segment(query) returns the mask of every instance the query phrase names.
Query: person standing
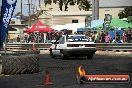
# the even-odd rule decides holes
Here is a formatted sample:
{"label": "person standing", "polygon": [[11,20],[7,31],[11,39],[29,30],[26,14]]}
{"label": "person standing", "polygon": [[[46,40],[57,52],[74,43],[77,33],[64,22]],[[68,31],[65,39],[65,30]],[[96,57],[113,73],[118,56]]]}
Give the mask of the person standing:
{"label": "person standing", "polygon": [[126,32],[124,31],[122,35],[122,38],[123,42],[126,42]]}
{"label": "person standing", "polygon": [[111,42],[111,38],[109,34],[107,33],[109,32],[106,32],[105,39],[105,43],[110,43]]}
{"label": "person standing", "polygon": [[105,36],[104,32],[102,32],[100,38],[100,42],[103,43],[105,42]]}
{"label": "person standing", "polygon": [[20,38],[18,34],[17,38],[17,42],[20,43]]}

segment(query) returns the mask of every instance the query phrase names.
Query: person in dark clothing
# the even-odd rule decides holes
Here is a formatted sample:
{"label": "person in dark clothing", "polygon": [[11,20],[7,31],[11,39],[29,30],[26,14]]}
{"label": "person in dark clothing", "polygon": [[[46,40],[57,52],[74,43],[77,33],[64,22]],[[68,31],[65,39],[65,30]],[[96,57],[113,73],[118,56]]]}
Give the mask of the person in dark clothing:
{"label": "person in dark clothing", "polygon": [[27,43],[28,42],[28,38],[26,34],[24,37],[25,42]]}
{"label": "person in dark clothing", "polygon": [[120,36],[118,32],[116,32],[116,42],[119,42],[120,40]]}
{"label": "person in dark clothing", "polygon": [[128,43],[130,43],[131,37],[131,33],[132,35],[131,31],[128,31],[127,34],[127,39]]}
{"label": "person in dark clothing", "polygon": [[105,41],[105,33],[103,31],[100,37],[101,44],[102,43],[106,42]]}
{"label": "person in dark clothing", "polygon": [[20,38],[18,34],[17,38],[17,42],[20,42]]}

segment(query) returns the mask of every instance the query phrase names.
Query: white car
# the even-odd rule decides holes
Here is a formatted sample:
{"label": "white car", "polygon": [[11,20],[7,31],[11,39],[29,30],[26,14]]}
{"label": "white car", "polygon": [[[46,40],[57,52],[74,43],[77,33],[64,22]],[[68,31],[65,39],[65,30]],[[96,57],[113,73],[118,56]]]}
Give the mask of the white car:
{"label": "white car", "polygon": [[57,41],[53,43],[50,48],[50,55],[53,59],[55,56],[60,56],[63,58],[61,59],[66,59],[70,56],[73,56],[77,58],[80,56],[88,56],[86,57],[90,59],[91,58],[92,58],[96,51],[95,47],[94,42],[90,42],[88,38],[84,35],[63,35],[57,40],[55,40]]}

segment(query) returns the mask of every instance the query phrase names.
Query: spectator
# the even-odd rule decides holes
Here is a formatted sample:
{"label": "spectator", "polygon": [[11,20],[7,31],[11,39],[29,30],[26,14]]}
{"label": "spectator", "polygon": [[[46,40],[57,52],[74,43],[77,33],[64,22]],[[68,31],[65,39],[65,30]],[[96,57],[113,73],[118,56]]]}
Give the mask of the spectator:
{"label": "spectator", "polygon": [[17,38],[17,42],[20,43],[20,38],[18,34]]}
{"label": "spectator", "polygon": [[112,43],[117,43],[115,39],[115,36],[112,41]]}
{"label": "spectator", "polygon": [[111,38],[109,34],[107,33],[109,32],[106,32],[105,39],[105,43],[110,43],[111,42]]}
{"label": "spectator", "polygon": [[24,39],[25,43],[29,42],[28,41],[28,36],[26,35],[25,34]]}
{"label": "spectator", "polygon": [[126,42],[126,32],[124,31],[122,35],[122,38],[123,42]]}
{"label": "spectator", "polygon": [[129,44],[131,39],[131,34],[132,34],[130,29],[127,33],[127,40]]}
{"label": "spectator", "polygon": [[95,34],[95,42],[97,43],[101,42],[99,41],[100,37],[100,32],[99,32]]}
{"label": "spectator", "polygon": [[116,42],[120,42],[120,36],[118,32],[116,32]]}
{"label": "spectator", "polygon": [[103,43],[105,42],[105,36],[104,32],[102,32],[100,38],[100,42]]}

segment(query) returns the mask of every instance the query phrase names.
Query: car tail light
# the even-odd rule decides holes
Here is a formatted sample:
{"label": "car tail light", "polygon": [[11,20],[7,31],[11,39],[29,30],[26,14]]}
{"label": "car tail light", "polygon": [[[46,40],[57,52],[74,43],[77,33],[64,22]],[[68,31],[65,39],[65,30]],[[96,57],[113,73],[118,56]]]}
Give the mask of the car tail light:
{"label": "car tail light", "polygon": [[67,47],[79,47],[79,44],[67,44]]}

